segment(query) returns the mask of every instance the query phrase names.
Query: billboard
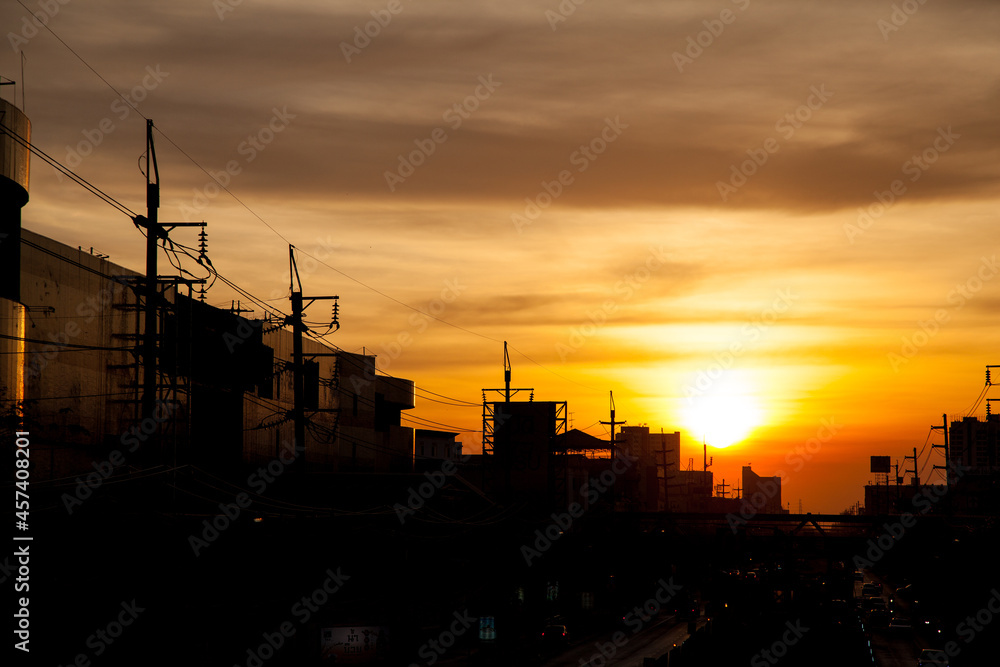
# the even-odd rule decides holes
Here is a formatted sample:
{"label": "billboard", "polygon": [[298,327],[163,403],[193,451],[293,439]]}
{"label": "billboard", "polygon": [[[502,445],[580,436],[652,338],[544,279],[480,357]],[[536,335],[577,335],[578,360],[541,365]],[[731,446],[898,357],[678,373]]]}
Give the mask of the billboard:
{"label": "billboard", "polygon": [[338,626],[336,627],[322,628],[320,632],[322,661],[334,664],[362,664],[375,662],[385,658],[388,653],[388,628],[376,626]]}
{"label": "billboard", "polygon": [[871,456],[871,468],[870,472],[875,473],[884,473],[888,474],[890,471],[891,465],[889,456]]}
{"label": "billboard", "polygon": [[481,616],[479,619],[479,640],[486,642],[492,642],[496,640],[495,623],[495,618],[492,616]]}

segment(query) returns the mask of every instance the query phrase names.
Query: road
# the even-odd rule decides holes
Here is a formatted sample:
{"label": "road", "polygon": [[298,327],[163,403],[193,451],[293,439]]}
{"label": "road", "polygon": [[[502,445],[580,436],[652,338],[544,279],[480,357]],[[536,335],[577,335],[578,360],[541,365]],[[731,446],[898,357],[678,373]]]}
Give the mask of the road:
{"label": "road", "polygon": [[[613,633],[609,633],[574,644],[543,663],[544,667],[591,667],[603,664],[614,665],[618,667],[641,667],[645,657],[658,658],[671,650],[674,645],[679,645],[689,636],[686,622],[679,622],[674,615],[664,615],[636,633],[627,628],[621,631],[625,636],[622,646],[615,646],[611,640]],[[615,651],[610,655],[602,655],[602,646],[606,654]],[[700,619],[698,626],[704,625],[704,619]],[[602,656],[606,661],[602,662]]]}
{"label": "road", "polygon": [[[886,628],[865,628],[870,631],[870,639],[876,665],[880,667],[914,667],[917,662],[921,649],[928,648],[926,642],[915,634],[913,630],[889,632]],[[872,577],[870,573],[866,572],[864,582],[856,581],[854,594],[856,599],[861,600],[861,590],[863,583],[875,583],[883,585],[882,597],[888,606],[889,600],[888,591],[892,589],[888,582]],[[897,602],[897,612],[904,617],[909,616],[905,603]]]}

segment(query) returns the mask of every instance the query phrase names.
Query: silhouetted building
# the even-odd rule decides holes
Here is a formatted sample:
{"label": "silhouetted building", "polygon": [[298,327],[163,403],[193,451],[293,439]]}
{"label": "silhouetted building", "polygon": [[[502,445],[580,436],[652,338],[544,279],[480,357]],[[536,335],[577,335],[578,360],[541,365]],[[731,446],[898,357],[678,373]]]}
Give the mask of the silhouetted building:
{"label": "silhouetted building", "polygon": [[[290,458],[294,453],[292,333],[281,319],[256,321],[183,295],[183,281],[160,281],[157,347],[156,412],[153,418],[141,416],[144,276],[113,263],[103,255],[63,244],[19,227],[19,219],[9,211],[2,218],[11,237],[0,243],[5,252],[17,247],[17,295],[4,278],[5,294],[0,299],[3,353],[0,357],[0,394],[5,415],[17,417],[33,431],[34,476],[38,479],[65,477],[92,471],[94,462],[107,460],[117,450],[128,467],[189,464],[216,471]],[[303,342],[306,427],[305,464],[309,470],[368,472],[410,472],[413,459],[413,429],[401,425],[402,411],[414,408],[413,381],[375,375],[375,357],[340,352],[307,337]],[[13,187],[5,176],[0,187]]]}
{"label": "silhouetted building", "polygon": [[556,446],[555,439],[558,433],[565,433],[566,403],[528,401],[494,402],[490,407],[491,420],[483,428],[489,432],[492,450],[486,460],[487,472],[492,492],[508,500],[516,497],[545,508],[554,495],[561,496],[553,487],[565,479],[565,474],[556,475],[550,460]]}
{"label": "silhouetted building", "polygon": [[677,472],[673,482],[669,487],[668,493],[669,507],[670,511],[683,513],[694,512],[709,512],[714,489],[713,472],[704,470],[683,470]]}
{"label": "silhouetted building", "polygon": [[[922,484],[918,486],[911,484],[896,485],[878,484],[865,485],[864,513],[870,515],[899,514],[906,512],[937,513],[950,507],[955,497],[954,489],[948,491],[944,485],[930,485]],[[924,500],[917,500],[918,496]]]}
{"label": "silhouetted building", "polygon": [[966,474],[973,476],[1000,474],[1000,415],[993,414],[982,420],[975,417],[966,417],[959,421],[952,421],[949,430],[950,450],[949,454],[951,461],[969,469]]}
{"label": "silhouetted building", "polygon": [[440,460],[448,460],[459,461],[462,456],[462,444],[456,441],[457,433],[423,429],[415,429],[415,449],[414,454],[415,460],[430,459],[440,462]]}
{"label": "silhouetted building", "polygon": [[[0,386],[3,416],[13,421],[17,420],[17,406],[21,405],[24,367],[22,362],[24,346],[22,341],[26,334],[27,314],[20,296],[20,265],[21,209],[29,200],[29,151],[8,132],[1,132],[0,137]],[[30,138],[30,123],[26,116],[10,102],[0,99],[0,117],[3,123],[21,137]],[[17,428],[19,424],[12,424],[11,431]]]}
{"label": "silhouetted building", "polygon": [[628,497],[632,510],[648,512],[664,511],[667,507],[668,480],[676,473],[679,467],[680,453],[679,449],[680,433],[650,433],[648,426],[623,426],[616,438],[617,445],[639,459],[636,463],[637,484],[632,491],[635,495]]}
{"label": "silhouetted building", "polygon": [[757,513],[772,514],[787,513],[787,510],[783,508],[781,498],[781,480],[780,476],[762,477],[753,472],[750,466],[743,466],[742,470],[743,500],[750,503]]}

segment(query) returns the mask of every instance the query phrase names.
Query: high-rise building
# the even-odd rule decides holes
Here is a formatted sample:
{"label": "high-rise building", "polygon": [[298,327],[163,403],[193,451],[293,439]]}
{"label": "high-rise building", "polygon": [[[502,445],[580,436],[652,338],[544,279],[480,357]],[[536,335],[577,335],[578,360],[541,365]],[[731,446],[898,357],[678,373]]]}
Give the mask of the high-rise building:
{"label": "high-rise building", "polygon": [[949,428],[950,451],[949,456],[952,462],[963,466],[963,470],[968,469],[968,473],[974,476],[1000,473],[1000,415],[993,414],[982,420],[976,417],[966,417],[959,421],[953,421]]}
{"label": "high-rise building", "polygon": [[616,445],[640,459],[637,463],[639,477],[633,502],[637,511],[662,511],[667,509],[668,483],[678,473],[680,454],[679,449],[680,433],[650,433],[649,426],[623,426],[616,438]]}

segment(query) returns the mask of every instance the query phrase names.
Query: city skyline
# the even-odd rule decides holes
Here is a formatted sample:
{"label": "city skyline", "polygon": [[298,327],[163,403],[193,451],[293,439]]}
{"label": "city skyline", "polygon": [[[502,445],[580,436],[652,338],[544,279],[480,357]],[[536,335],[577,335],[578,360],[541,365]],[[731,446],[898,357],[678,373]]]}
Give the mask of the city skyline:
{"label": "city skyline", "polygon": [[[682,433],[682,464],[708,444],[736,443],[710,452],[717,483],[751,462],[761,476],[787,472],[783,500],[834,513],[861,500],[871,454],[901,457],[924,443],[930,425],[963,416],[981,389],[998,302],[997,262],[989,233],[996,221],[996,43],[998,8],[979,1],[902,11],[897,5],[852,2],[796,14],[791,3],[741,2],[583,5],[564,15],[558,3],[368,4],[125,3],[26,5],[168,137],[157,135],[163,220],[208,220],[209,256],[221,274],[287,313],[288,241],[300,248],[302,277],[308,293],[339,294],[341,330],[328,339],[346,351],[378,353],[380,368],[431,391],[477,403],[481,388],[503,386],[502,341],[510,341],[514,387],[534,387],[536,400],[567,401],[576,427],[606,438],[609,390],[614,392],[619,420]],[[3,9],[9,44],[0,74],[19,83],[2,90],[31,117],[34,144],[134,210],[144,211],[144,176],[133,167],[144,149],[145,122],[47,30],[32,26],[22,5]],[[93,247],[127,268],[140,269],[144,240],[127,219],[34,158],[24,227],[73,246]],[[482,427],[478,411],[418,399],[415,415],[472,432]],[[250,210],[216,187],[171,141],[224,183]],[[216,284],[207,301],[222,307],[241,296]],[[733,428],[708,437],[721,412]],[[807,459],[799,452],[812,438],[823,445]],[[194,232],[175,238],[195,246]]]}

